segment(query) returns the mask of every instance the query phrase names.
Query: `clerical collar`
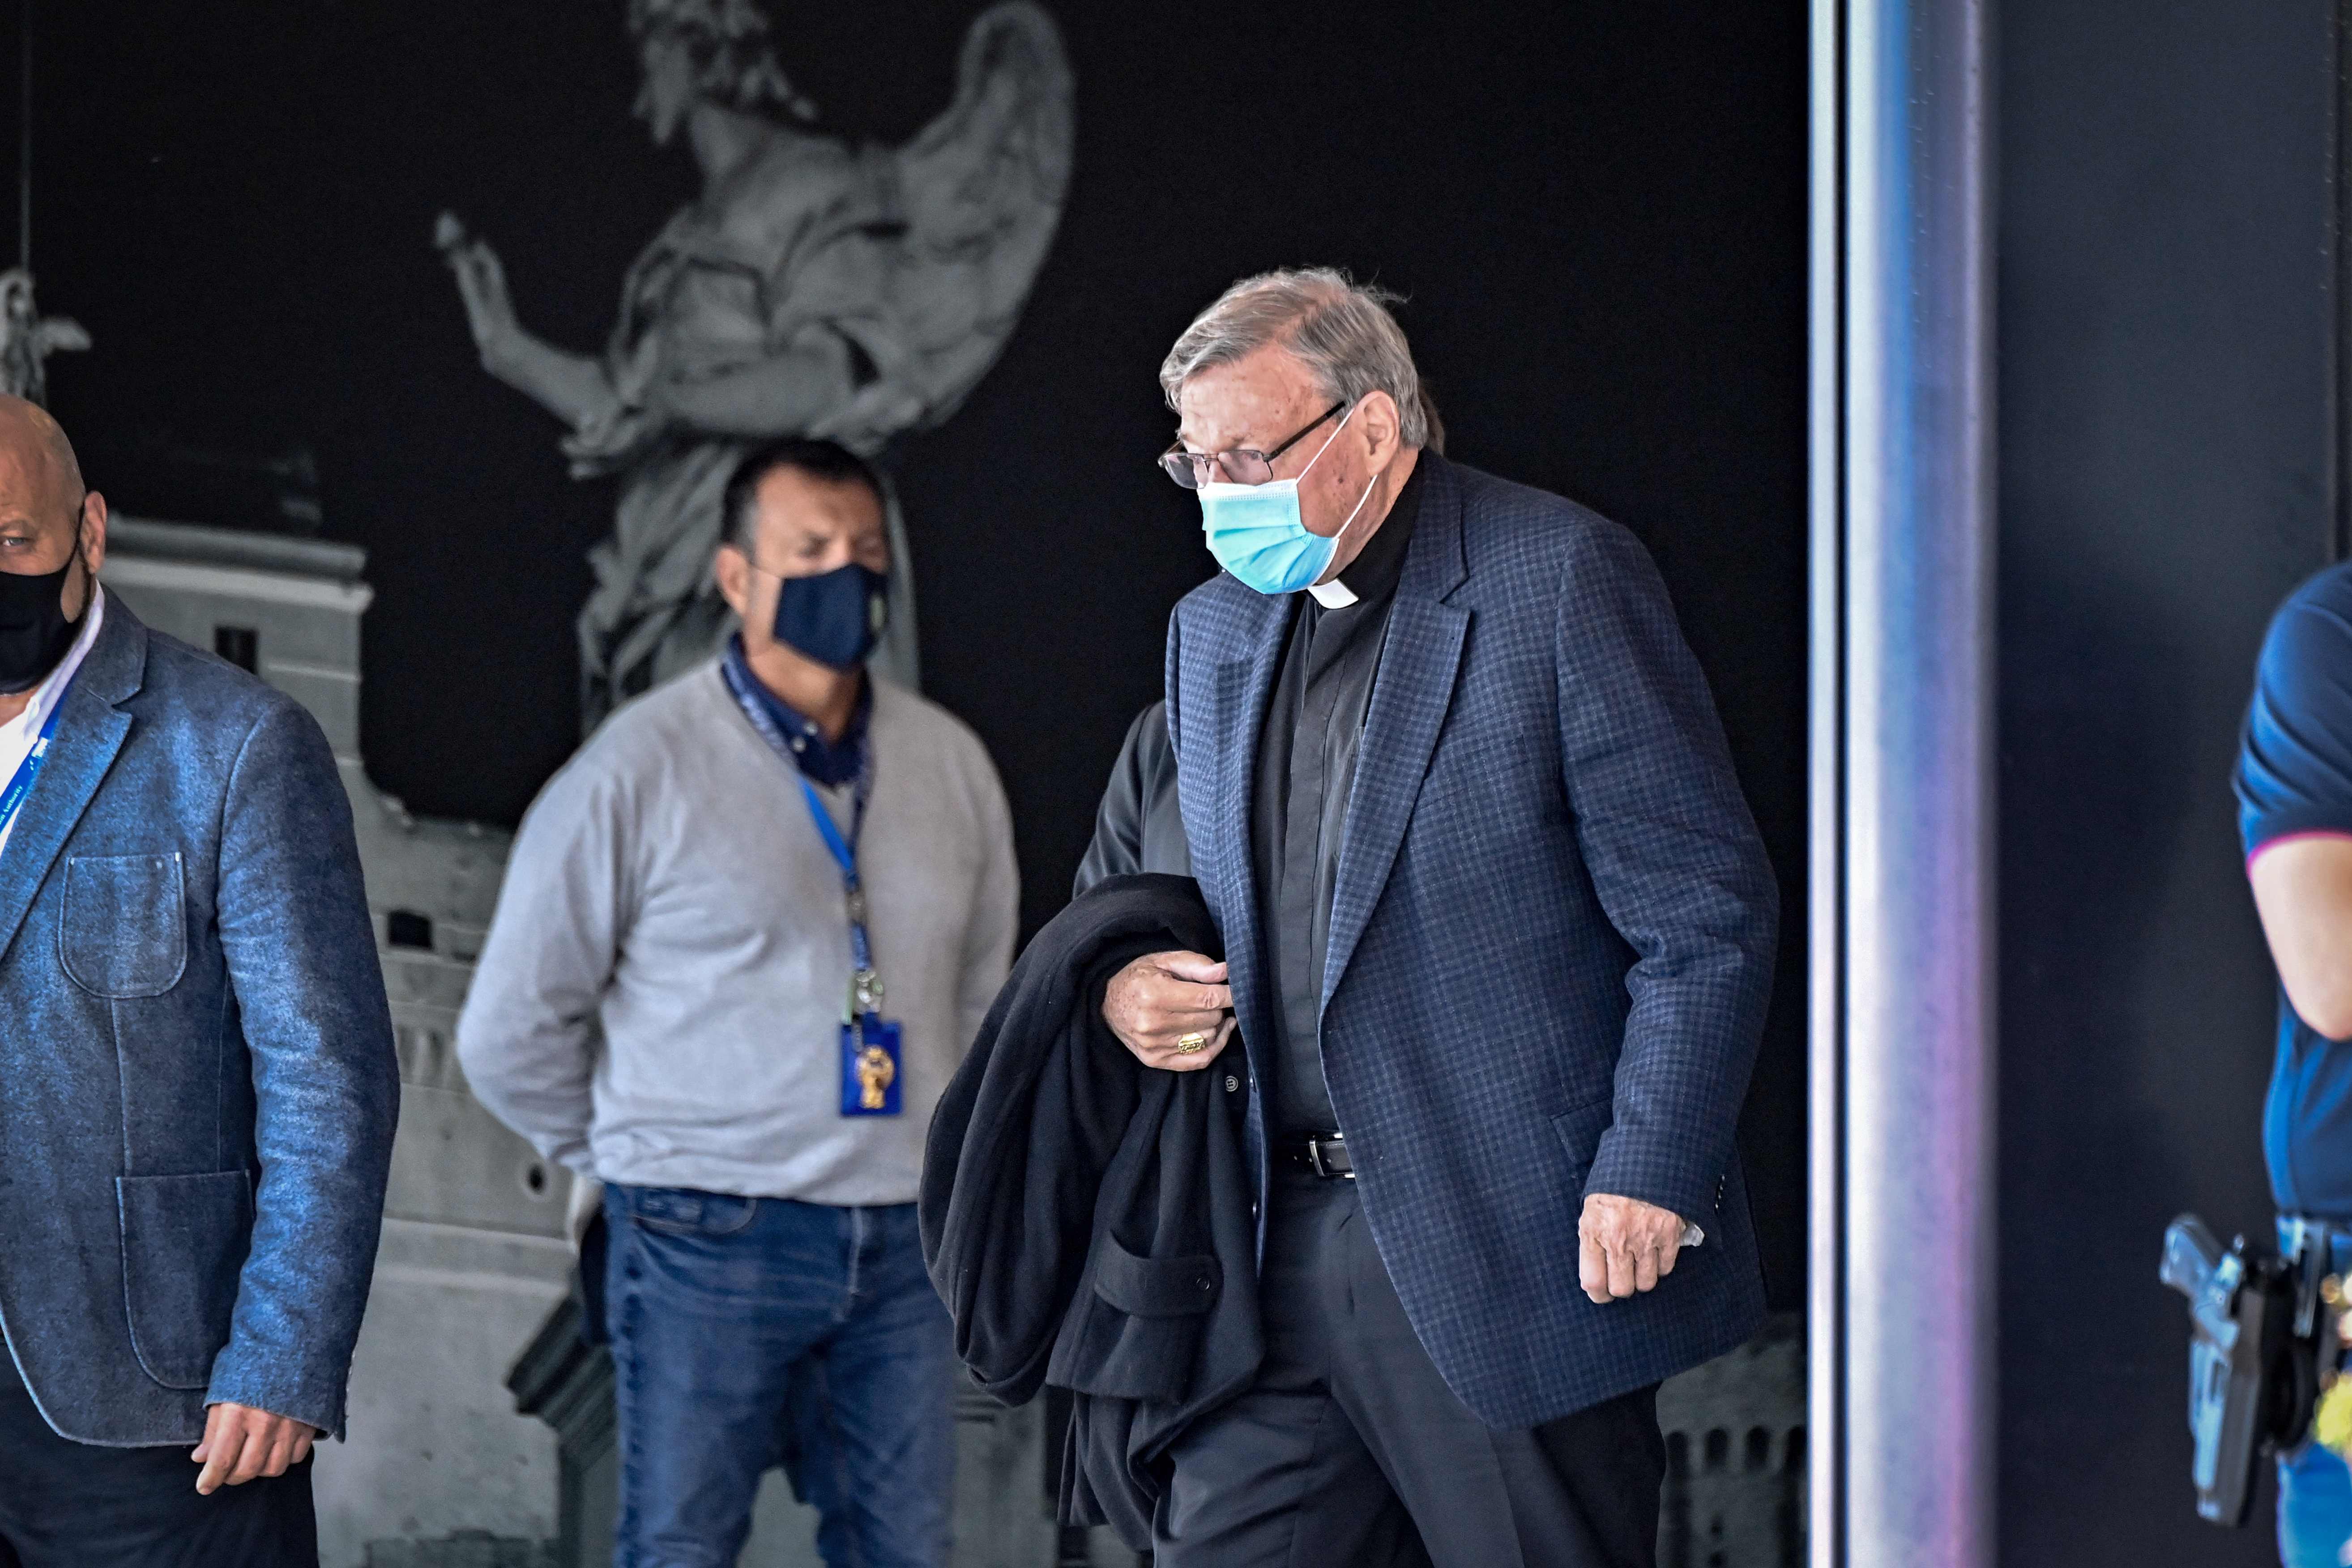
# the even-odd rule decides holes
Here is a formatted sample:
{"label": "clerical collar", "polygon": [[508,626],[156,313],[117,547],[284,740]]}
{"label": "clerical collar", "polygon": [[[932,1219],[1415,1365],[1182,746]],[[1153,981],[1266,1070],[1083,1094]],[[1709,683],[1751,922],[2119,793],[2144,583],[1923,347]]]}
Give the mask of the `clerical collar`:
{"label": "clerical collar", "polygon": [[1359,602],[1359,596],[1346,586],[1343,577],[1336,579],[1328,583],[1311,584],[1307,591],[1318,604],[1327,609],[1339,609],[1348,607]]}
{"label": "clerical collar", "polygon": [[1378,602],[1392,593],[1401,577],[1410,538],[1417,517],[1424,465],[1418,460],[1382,522],[1353,561],[1333,580],[1310,586],[1307,591],[1324,610],[1342,609],[1363,601]]}

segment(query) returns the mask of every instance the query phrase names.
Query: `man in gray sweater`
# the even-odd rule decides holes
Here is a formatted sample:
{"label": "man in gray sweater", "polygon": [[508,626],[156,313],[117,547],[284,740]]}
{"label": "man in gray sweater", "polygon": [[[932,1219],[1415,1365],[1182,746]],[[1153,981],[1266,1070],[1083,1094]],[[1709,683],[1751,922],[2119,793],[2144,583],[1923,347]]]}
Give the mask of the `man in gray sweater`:
{"label": "man in gray sweater", "polygon": [[615,1563],[626,1568],[732,1563],[746,1535],[759,1478],[788,1444],[822,1522],[818,1545],[828,1563],[931,1568],[947,1563],[952,1457],[950,1329],[924,1270],[914,1212],[924,1131],[1006,972],[1016,931],[1017,879],[1004,793],[978,737],[941,708],[864,670],[885,612],[889,563],[878,481],[861,461],[834,444],[788,439],[749,454],[730,483],[714,575],[744,627],[724,655],[620,709],[546,787],[524,820],[458,1032],[460,1057],[477,1095],[546,1155],[604,1181],[611,1240],[605,1297],[619,1394],[622,1491]]}

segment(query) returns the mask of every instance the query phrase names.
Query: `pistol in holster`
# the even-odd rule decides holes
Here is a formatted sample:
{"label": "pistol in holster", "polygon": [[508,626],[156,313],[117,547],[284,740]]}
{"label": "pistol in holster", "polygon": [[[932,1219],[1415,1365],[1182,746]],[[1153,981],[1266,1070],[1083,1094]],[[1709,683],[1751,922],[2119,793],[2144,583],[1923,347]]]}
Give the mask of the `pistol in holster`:
{"label": "pistol in holster", "polygon": [[2281,1224],[2282,1252],[2237,1236],[2226,1250],[2199,1218],[2186,1214],[2168,1228],[2158,1278],[2188,1298],[2190,1322],[2189,1422],[2194,1441],[2192,1469],[2199,1516],[2216,1524],[2242,1528],[2250,1517],[2257,1464],[2264,1455],[2293,1448],[2306,1436],[2325,1381],[2332,1381],[2337,1361],[2339,1287],[2331,1264],[2330,1230],[2322,1223],[2291,1218]]}

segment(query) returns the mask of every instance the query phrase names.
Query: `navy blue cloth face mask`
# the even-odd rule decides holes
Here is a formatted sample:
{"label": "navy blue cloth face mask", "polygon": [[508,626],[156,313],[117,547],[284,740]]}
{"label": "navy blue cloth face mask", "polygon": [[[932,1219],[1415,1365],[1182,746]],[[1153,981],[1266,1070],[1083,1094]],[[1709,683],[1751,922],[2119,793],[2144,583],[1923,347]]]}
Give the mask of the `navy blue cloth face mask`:
{"label": "navy blue cloth face mask", "polygon": [[825,573],[781,579],[772,631],[775,640],[809,658],[836,670],[847,671],[861,665],[877,643],[887,621],[888,576],[854,563]]}

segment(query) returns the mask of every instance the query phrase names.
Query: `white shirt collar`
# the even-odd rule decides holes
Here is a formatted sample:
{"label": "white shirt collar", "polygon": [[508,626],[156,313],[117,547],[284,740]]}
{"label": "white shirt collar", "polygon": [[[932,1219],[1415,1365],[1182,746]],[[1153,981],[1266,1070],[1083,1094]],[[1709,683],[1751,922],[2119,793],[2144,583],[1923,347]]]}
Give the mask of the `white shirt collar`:
{"label": "white shirt collar", "polygon": [[1327,582],[1311,585],[1307,591],[1323,608],[1328,609],[1346,608],[1358,602],[1359,596],[1337,577]]}

